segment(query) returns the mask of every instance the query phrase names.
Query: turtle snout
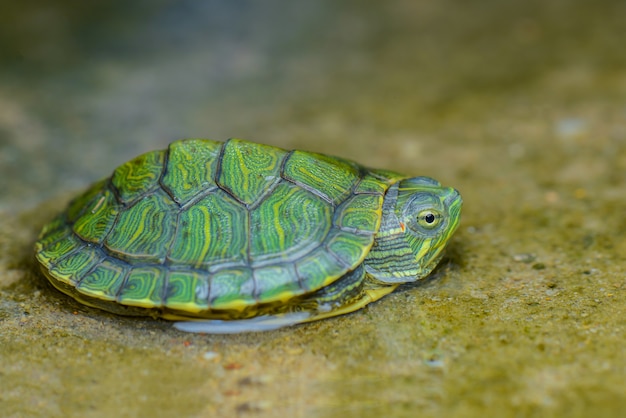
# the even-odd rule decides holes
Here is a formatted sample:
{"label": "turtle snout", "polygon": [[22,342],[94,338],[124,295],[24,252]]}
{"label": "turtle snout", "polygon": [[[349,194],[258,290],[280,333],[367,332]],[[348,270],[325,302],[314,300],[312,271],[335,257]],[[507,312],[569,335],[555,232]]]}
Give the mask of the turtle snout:
{"label": "turtle snout", "polygon": [[459,192],[455,189],[451,187],[447,189],[447,195],[444,200],[445,205],[449,208],[458,206],[459,208],[462,204],[462,198]]}

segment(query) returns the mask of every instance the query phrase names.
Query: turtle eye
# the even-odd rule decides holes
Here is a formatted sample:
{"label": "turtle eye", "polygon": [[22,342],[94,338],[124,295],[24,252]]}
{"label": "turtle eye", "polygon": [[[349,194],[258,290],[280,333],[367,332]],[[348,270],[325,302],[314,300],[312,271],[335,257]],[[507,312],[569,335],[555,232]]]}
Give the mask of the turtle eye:
{"label": "turtle eye", "polygon": [[428,229],[433,229],[440,224],[443,217],[440,213],[432,210],[422,210],[417,216],[417,223],[422,227]]}

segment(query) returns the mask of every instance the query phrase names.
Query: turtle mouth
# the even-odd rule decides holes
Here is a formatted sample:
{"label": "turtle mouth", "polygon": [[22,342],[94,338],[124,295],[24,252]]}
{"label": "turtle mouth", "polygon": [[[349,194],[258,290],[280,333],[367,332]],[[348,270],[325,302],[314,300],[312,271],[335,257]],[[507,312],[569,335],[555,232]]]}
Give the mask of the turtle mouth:
{"label": "turtle mouth", "polygon": [[443,256],[443,251],[446,246],[439,246],[433,249],[430,253],[423,257],[419,262],[419,272],[415,279],[418,280],[423,278],[429,275],[439,263]]}

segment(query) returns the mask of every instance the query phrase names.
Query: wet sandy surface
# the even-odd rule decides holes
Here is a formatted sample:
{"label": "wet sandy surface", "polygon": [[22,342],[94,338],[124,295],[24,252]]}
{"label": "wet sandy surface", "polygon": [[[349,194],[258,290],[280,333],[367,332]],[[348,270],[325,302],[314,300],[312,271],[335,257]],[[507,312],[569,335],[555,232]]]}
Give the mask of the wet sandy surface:
{"label": "wet sandy surface", "polygon": [[[626,406],[625,308],[626,304],[626,61],[620,41],[625,35],[623,2],[487,2],[471,7],[459,2],[415,2],[406,0],[366,7],[355,1],[280,7],[279,3],[195,6],[190,1],[174,6],[153,3],[149,11],[100,4],[86,10],[70,2],[4,11],[0,47],[5,57],[0,74],[0,409],[3,417],[206,416],[298,417],[395,416],[618,416]],[[433,177],[460,190],[465,200],[462,224],[434,278],[407,286],[354,314],[274,332],[229,336],[194,335],[178,332],[166,321],[117,317],[81,305],[52,289],[34,270],[31,246],[41,226],[63,207],[73,195],[131,157],[181,137],[224,139],[234,136],[290,148],[301,148],[347,157],[370,166]]]}

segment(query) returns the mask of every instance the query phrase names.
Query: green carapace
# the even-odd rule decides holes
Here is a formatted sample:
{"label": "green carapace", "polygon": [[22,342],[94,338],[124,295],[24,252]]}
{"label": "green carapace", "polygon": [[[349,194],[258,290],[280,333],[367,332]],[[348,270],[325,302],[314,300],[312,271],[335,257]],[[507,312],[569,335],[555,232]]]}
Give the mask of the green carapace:
{"label": "green carapace", "polygon": [[44,227],[36,244],[36,257],[44,274],[55,287],[85,304],[123,315],[145,315],[181,321],[175,327],[191,332],[226,333],[267,330],[352,312],[393,291],[399,284],[418,280],[428,275],[440,259],[442,252],[459,223],[462,201],[458,192],[427,177],[409,177],[390,171],[369,169],[345,159],[301,151],[290,151],[237,139],[222,142],[200,139],[173,141],[166,150],[148,152],[118,167],[110,177],[94,184],[69,204],[66,210]]}

